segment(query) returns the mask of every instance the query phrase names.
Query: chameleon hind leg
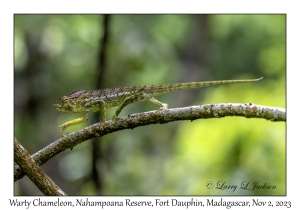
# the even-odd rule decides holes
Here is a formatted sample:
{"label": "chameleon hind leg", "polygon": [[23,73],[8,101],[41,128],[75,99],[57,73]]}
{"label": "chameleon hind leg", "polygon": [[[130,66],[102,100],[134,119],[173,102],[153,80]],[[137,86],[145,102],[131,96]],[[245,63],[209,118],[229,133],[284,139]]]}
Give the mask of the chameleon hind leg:
{"label": "chameleon hind leg", "polygon": [[159,106],[161,111],[162,110],[168,109],[168,104],[164,103],[163,103],[159,101],[153,97],[152,97],[148,100],[151,102]]}
{"label": "chameleon hind leg", "polygon": [[83,113],[83,114],[82,118],[78,118],[67,122],[59,126],[59,127],[61,130],[60,132],[62,135],[66,128],[68,128],[70,126],[82,123],[88,120],[88,115],[87,113]]}
{"label": "chameleon hind leg", "polygon": [[129,104],[133,103],[137,101],[147,101],[147,100],[159,106],[160,108],[160,110],[168,109],[168,105],[159,101],[150,95],[144,93],[140,93],[128,97],[121,103],[115,112],[115,113],[112,118],[112,122],[114,123],[119,114],[122,110],[123,108]]}

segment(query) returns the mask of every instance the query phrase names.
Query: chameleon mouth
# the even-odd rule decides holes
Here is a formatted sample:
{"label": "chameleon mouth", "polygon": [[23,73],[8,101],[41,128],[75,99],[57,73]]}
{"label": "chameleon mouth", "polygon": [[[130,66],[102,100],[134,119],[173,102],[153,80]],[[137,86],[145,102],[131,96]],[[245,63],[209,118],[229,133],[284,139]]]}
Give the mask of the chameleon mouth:
{"label": "chameleon mouth", "polygon": [[56,103],[53,104],[53,105],[55,109],[61,109],[61,105]]}

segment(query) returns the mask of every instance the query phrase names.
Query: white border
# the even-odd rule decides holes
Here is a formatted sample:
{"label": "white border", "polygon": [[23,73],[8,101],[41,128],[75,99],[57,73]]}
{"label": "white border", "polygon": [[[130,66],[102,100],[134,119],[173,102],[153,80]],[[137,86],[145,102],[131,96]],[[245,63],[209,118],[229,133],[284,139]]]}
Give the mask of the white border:
{"label": "white border", "polygon": [[[1,95],[1,130],[3,134],[1,140],[1,183],[0,202],[1,208],[5,209],[12,208],[9,204],[9,199],[13,199],[13,168],[11,164],[13,157],[13,81],[13,14],[16,13],[287,13],[287,103],[288,113],[287,117],[288,121],[287,134],[287,197],[253,197],[263,200],[269,200],[274,202],[277,200],[288,200],[292,201],[292,208],[300,207],[298,190],[300,189],[299,179],[300,175],[299,162],[299,143],[300,139],[299,134],[299,125],[300,113],[297,108],[299,96],[299,87],[300,75],[299,60],[300,56],[299,51],[300,24],[299,11],[296,1],[283,2],[283,1],[222,1],[170,1],[160,1],[156,0],[148,1],[118,1],[114,0],[108,1],[84,1],[79,4],[75,1],[1,1],[0,5],[1,15],[0,22],[1,29],[0,38],[1,68],[0,75],[1,81],[0,85]],[[250,200],[252,197],[225,197],[226,200]],[[153,200],[159,197],[136,197],[137,200]],[[162,207],[156,209],[172,209],[175,207]],[[113,197],[115,199],[125,199],[125,197]],[[206,200],[206,197],[200,197],[199,200]],[[180,197],[184,200],[189,199],[189,197]],[[124,207],[121,209],[130,209],[130,207]],[[16,197],[15,198],[21,199],[24,197]],[[71,200],[77,198],[72,196]],[[111,200],[111,196],[106,198]],[[218,197],[208,197],[209,199]]]}

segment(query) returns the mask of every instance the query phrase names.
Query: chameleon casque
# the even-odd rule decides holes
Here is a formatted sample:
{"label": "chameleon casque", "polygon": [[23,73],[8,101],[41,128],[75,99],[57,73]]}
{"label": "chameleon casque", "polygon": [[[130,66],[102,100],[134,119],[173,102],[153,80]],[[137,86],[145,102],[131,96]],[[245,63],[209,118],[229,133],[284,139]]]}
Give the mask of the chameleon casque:
{"label": "chameleon casque", "polygon": [[258,77],[258,79],[236,80],[229,80],[209,81],[197,82],[179,83],[156,85],[150,85],[130,86],[111,88],[88,91],[82,90],[78,90],[68,95],[63,96],[56,102],[53,105],[55,109],[61,112],[72,113],[79,113],[83,115],[82,117],[67,122],[59,126],[61,135],[65,130],[66,128],[73,125],[82,123],[88,120],[88,113],[100,111],[100,128],[103,126],[106,119],[106,109],[112,107],[119,106],[112,118],[112,122],[114,123],[122,109],[129,104],[139,101],[149,101],[159,106],[160,110],[168,109],[168,105],[157,100],[153,97],[166,93],[181,90],[211,86],[228,84],[254,82],[263,79]]}

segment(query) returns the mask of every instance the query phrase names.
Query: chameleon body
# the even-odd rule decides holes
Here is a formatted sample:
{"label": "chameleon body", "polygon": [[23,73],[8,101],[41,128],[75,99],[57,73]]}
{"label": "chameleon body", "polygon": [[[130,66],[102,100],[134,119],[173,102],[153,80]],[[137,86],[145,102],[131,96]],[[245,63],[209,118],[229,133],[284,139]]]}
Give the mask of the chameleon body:
{"label": "chameleon body", "polygon": [[263,79],[261,78],[258,79],[238,80],[230,80],[210,81],[196,82],[180,83],[156,85],[148,85],[132,86],[112,88],[102,89],[90,91],[78,90],[68,95],[63,96],[56,102],[53,105],[55,109],[61,112],[72,113],[79,113],[83,115],[82,117],[67,122],[59,126],[62,134],[67,127],[84,122],[88,120],[88,113],[93,112],[100,112],[100,128],[103,126],[106,119],[106,109],[112,107],[119,106],[112,118],[112,122],[114,123],[122,109],[129,104],[139,101],[149,101],[159,106],[160,110],[168,109],[168,105],[157,100],[153,97],[166,93],[181,90],[211,86],[238,83],[254,82]]}

